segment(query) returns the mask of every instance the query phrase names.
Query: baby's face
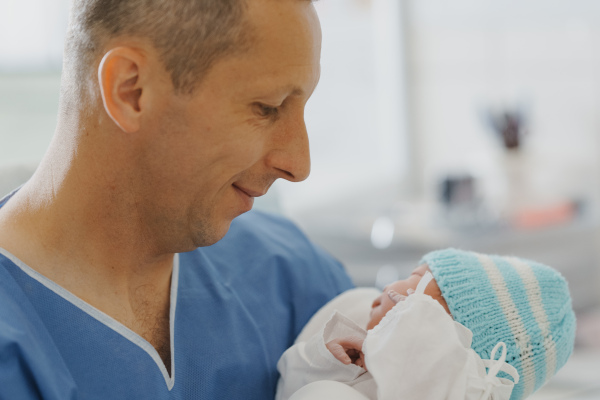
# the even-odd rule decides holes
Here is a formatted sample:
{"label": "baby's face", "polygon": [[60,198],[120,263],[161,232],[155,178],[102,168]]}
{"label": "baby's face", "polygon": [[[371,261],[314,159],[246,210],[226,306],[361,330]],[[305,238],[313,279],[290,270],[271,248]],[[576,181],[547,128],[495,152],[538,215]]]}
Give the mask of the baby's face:
{"label": "baby's face", "polygon": [[[390,289],[402,295],[407,296],[408,289],[415,290],[418,284],[429,268],[427,264],[422,264],[413,271],[407,279],[394,282],[384,288],[383,293],[373,302],[370,316],[370,320],[367,326],[368,331],[378,324],[388,311],[392,309],[395,304],[389,297],[387,293]],[[440,289],[434,278],[428,285],[424,293],[429,295],[440,303],[449,314],[450,314],[447,304],[441,293]]]}

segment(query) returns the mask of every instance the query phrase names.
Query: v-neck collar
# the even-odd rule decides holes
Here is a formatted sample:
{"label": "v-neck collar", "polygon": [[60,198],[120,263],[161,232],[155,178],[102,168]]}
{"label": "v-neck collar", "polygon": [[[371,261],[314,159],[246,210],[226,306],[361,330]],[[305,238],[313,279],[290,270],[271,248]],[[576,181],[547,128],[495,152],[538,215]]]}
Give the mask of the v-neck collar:
{"label": "v-neck collar", "polygon": [[6,257],[30,277],[95,319],[141,348],[153,359],[162,374],[169,391],[173,388],[175,380],[175,355],[174,342],[175,336],[174,331],[179,275],[179,254],[175,254],[173,264],[173,269],[171,278],[170,311],[169,322],[170,328],[171,374],[170,376],[161,358],[155,348],[146,340],[138,334],[110,316],[99,310],[48,278],[30,267],[11,253],[0,247],[0,253]]}

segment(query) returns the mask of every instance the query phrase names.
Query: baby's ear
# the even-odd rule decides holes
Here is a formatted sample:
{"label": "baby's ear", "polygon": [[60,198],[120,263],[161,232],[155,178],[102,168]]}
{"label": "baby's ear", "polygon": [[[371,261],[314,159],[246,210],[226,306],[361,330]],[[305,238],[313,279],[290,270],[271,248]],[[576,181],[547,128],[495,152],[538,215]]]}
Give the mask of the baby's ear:
{"label": "baby's ear", "polygon": [[[431,295],[432,298],[440,303],[447,313],[452,317],[452,315],[450,311],[447,303],[440,291],[439,294],[433,295]],[[439,287],[438,290],[439,292]]]}
{"label": "baby's ear", "polygon": [[439,302],[450,316],[452,316],[447,303],[434,277],[425,290],[425,294],[430,296],[435,300]]}

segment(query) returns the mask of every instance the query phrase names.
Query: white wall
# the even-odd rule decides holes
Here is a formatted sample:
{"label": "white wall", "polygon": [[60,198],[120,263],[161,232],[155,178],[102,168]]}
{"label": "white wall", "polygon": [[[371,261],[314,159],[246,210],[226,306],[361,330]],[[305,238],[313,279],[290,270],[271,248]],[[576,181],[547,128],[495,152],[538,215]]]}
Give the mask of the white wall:
{"label": "white wall", "polygon": [[59,72],[16,75],[12,74],[8,75],[0,74],[0,168],[10,165],[22,164],[35,165],[41,160],[49,144],[54,132],[57,117],[60,82],[60,76]]}
{"label": "white wall", "polygon": [[600,2],[592,0],[455,0],[451,2],[440,0],[411,0],[411,50],[410,54],[414,100],[414,133],[418,144],[421,167],[418,171],[427,196],[434,196],[435,182],[441,174],[453,170],[487,173],[497,167],[502,152],[491,132],[483,122],[479,113],[488,106],[506,106],[523,105],[530,113],[529,135],[526,151],[537,164],[547,168],[548,185],[565,186],[564,190],[571,192],[584,192],[592,186],[597,186],[600,154]]}
{"label": "white wall", "polygon": [[408,166],[406,154],[406,129],[403,45],[400,26],[401,8],[398,0],[323,0],[315,3],[321,21],[323,36],[321,81],[306,108],[306,120],[311,144],[312,172],[308,180],[300,184],[279,182],[274,185],[280,196],[284,210],[291,215],[311,209],[324,203],[339,202],[359,191],[376,184],[399,184],[407,172]]}
{"label": "white wall", "polygon": [[63,43],[68,21],[69,0],[1,0],[0,5],[0,71],[9,71],[14,72],[60,70],[62,62],[62,55]]}

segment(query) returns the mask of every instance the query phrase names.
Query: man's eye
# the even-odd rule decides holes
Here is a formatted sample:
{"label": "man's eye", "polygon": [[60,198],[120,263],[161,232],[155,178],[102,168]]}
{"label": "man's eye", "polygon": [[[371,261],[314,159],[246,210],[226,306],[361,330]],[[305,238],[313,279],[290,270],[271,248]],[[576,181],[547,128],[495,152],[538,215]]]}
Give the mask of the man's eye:
{"label": "man's eye", "polygon": [[274,107],[259,103],[255,103],[255,109],[257,114],[262,117],[266,117],[273,118],[277,117],[279,111],[278,107]]}

